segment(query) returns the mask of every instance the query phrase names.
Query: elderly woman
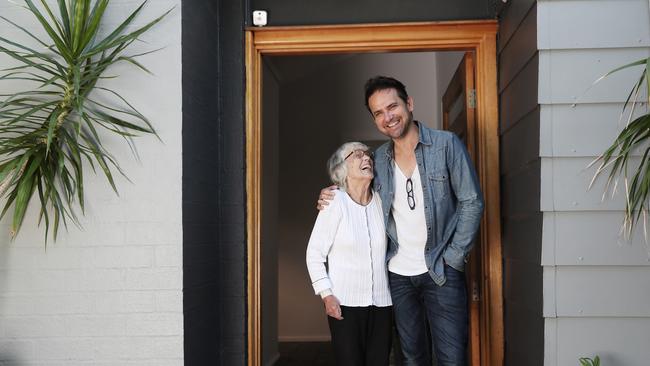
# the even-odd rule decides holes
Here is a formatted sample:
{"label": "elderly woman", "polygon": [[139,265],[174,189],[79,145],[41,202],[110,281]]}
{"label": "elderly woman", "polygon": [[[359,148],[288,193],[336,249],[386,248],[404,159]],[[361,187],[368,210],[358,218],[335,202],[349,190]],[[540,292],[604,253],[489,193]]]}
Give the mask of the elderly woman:
{"label": "elderly woman", "polygon": [[386,237],[379,194],[375,194],[371,188],[373,174],[373,162],[368,146],[358,142],[349,142],[338,148],[328,161],[328,168],[331,179],[340,188],[332,202],[318,214],[307,248],[306,261],[314,290],[323,300],[328,320],[337,365],[387,365],[391,346],[392,304],[389,289],[385,259],[386,249]]}

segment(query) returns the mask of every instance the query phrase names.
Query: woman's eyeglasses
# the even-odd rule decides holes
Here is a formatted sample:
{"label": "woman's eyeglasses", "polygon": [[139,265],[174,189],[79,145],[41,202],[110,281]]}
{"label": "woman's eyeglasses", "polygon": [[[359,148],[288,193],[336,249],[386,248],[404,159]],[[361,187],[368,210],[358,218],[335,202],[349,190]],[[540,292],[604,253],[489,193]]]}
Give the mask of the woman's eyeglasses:
{"label": "woman's eyeglasses", "polygon": [[415,201],[413,189],[413,184],[411,178],[407,178],[406,183],[407,201],[410,209],[413,210],[415,209]]}
{"label": "woman's eyeglasses", "polygon": [[357,149],[359,150],[354,150],[347,155],[344,159],[345,160],[347,160],[350,156],[354,156],[354,158],[359,159],[363,158],[364,155],[367,156],[372,159],[373,157],[373,155],[371,151],[367,150],[363,150]]}

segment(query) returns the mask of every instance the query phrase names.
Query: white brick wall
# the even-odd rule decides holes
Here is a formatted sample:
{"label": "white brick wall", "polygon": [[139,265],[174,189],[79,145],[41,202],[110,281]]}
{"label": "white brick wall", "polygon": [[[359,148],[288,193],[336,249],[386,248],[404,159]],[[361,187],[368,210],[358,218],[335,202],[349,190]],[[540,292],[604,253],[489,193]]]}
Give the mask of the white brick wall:
{"label": "white brick wall", "polygon": [[[146,75],[125,64],[112,71],[121,77],[110,84],[152,121],[164,143],[149,135],[135,139],[140,161],[135,161],[123,139],[105,134],[107,148],[114,154],[133,183],[117,177],[119,197],[114,194],[103,176],[93,176],[89,166],[86,170],[86,215],[82,219],[83,230],[70,224],[68,233],[61,229],[57,242],[43,246],[43,228],[36,228],[36,205],[32,205],[18,239],[10,244],[8,234],[9,220],[0,221],[0,365],[47,366],[115,365],[166,366],[183,365],[182,257],[181,62],[181,21],[180,0],[152,0],[137,21],[141,24],[171,8],[176,7],[164,21],[142,37],[146,43],[133,44],[132,53],[164,47],[161,51],[140,59],[155,75]],[[107,11],[108,24],[113,27],[141,2],[133,0],[113,0]],[[0,13],[31,29],[37,29],[29,14],[4,0],[0,5]],[[0,34],[16,39],[19,34],[0,22]],[[9,61],[0,57],[0,68],[6,67]]]}

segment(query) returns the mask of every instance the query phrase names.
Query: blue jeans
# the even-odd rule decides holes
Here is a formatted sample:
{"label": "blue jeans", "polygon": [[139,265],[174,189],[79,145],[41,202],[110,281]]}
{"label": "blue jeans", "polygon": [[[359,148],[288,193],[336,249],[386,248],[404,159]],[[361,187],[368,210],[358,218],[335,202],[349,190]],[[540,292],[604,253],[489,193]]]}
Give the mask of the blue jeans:
{"label": "blue jeans", "polygon": [[445,271],[446,281],[443,286],[438,286],[427,273],[415,276],[403,276],[389,272],[389,277],[395,320],[404,358],[404,365],[413,366],[428,366],[432,364],[428,343],[428,337],[426,331],[428,321],[433,350],[436,356],[438,366],[467,366],[468,316],[465,274],[445,264]]}

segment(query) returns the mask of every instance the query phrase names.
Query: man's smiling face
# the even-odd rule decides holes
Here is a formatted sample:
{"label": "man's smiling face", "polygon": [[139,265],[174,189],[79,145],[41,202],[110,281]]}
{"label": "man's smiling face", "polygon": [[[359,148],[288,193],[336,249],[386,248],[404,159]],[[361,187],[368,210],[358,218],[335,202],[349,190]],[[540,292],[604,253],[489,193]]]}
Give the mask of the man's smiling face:
{"label": "man's smiling face", "polygon": [[413,121],[412,113],[413,109],[413,102],[410,96],[406,102],[399,97],[397,91],[393,88],[378,90],[371,95],[368,100],[368,106],[370,110],[377,128],[381,133],[393,139],[399,139],[405,135],[410,125]]}

